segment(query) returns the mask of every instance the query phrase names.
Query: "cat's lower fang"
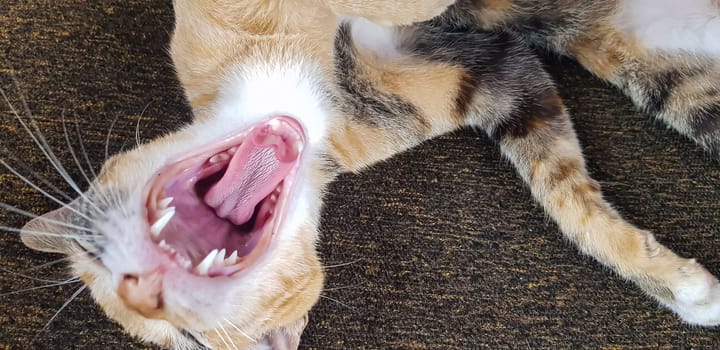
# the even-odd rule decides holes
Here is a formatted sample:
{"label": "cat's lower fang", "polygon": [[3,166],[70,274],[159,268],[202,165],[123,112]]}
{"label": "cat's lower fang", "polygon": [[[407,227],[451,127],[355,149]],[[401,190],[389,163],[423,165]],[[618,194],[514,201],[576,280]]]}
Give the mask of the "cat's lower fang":
{"label": "cat's lower fang", "polygon": [[216,271],[225,267],[231,266],[236,264],[238,260],[238,254],[237,249],[225,259],[226,249],[217,250],[219,249],[213,249],[195,268],[195,272],[201,276],[208,276],[212,269]]}

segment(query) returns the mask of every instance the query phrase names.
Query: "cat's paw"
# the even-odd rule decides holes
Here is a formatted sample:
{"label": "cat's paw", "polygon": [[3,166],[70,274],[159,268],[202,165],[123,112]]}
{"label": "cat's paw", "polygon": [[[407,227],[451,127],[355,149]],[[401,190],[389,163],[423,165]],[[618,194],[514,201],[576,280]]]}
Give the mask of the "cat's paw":
{"label": "cat's paw", "polygon": [[674,299],[672,304],[668,306],[686,322],[691,324],[705,326],[711,326],[720,325],[720,284],[717,279],[712,274],[699,264],[693,259],[680,268],[679,272],[682,277],[675,284],[673,289]]}

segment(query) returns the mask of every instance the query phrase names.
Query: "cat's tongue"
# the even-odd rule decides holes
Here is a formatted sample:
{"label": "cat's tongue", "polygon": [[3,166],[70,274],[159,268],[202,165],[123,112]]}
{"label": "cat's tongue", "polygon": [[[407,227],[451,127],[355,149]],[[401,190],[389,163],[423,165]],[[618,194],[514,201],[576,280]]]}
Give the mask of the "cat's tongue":
{"label": "cat's tongue", "polygon": [[280,182],[287,177],[299,155],[297,138],[287,134],[283,127],[269,125],[253,130],[237,149],[221,179],[211,187],[204,197],[205,203],[215,209],[216,215],[226,219],[237,225],[241,225],[251,220],[256,205],[273,192]]}

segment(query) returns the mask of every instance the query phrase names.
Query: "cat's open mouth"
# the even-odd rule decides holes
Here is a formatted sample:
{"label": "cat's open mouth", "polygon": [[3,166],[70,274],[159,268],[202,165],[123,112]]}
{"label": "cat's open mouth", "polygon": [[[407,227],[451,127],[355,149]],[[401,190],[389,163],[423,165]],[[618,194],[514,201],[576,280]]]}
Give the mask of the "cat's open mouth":
{"label": "cat's open mouth", "polygon": [[178,265],[197,275],[213,277],[231,275],[252,264],[263,252],[279,227],[304,145],[303,129],[297,121],[288,117],[277,117],[254,125],[241,133],[210,148],[167,165],[159,171],[150,183],[146,204],[148,220],[148,230],[153,241]]}

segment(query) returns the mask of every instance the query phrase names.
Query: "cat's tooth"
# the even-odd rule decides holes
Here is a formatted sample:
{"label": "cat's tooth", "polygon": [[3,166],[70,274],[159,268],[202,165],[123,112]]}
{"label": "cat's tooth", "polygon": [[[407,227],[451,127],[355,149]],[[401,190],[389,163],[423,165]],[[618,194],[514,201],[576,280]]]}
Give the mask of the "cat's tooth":
{"label": "cat's tooth", "polygon": [[171,207],[162,211],[160,218],[156,220],[156,222],[151,225],[150,230],[153,236],[157,237],[173,217],[175,213],[175,207]]}
{"label": "cat's tooth", "polygon": [[233,265],[237,263],[237,261],[238,255],[237,250],[234,250],[232,254],[227,258],[225,259],[224,263],[226,266],[229,265]]}
{"label": "cat's tooth", "polygon": [[213,265],[218,266],[223,266],[223,262],[225,259],[226,250],[223,247],[223,249],[219,251],[214,260]]}
{"label": "cat's tooth", "polygon": [[235,146],[231,148],[227,151],[230,155],[234,155],[237,152],[238,148],[239,147]]}
{"label": "cat's tooth", "polygon": [[218,253],[218,249],[213,249],[195,268],[197,273],[201,275],[207,275],[209,269],[212,265],[213,264]]}
{"label": "cat's tooth", "polygon": [[275,119],[268,121],[268,124],[271,128],[273,130],[277,130],[280,128],[281,124],[280,120],[276,119]]}
{"label": "cat's tooth", "polygon": [[209,162],[214,164],[226,161],[230,158],[230,155],[227,153],[224,152],[216,154],[209,159]]}
{"label": "cat's tooth", "polygon": [[272,193],[270,197],[270,199],[272,202],[276,202],[278,197],[277,196],[275,193]]}
{"label": "cat's tooth", "polygon": [[158,202],[158,208],[161,209],[166,209],[170,203],[174,200],[174,197],[167,197],[165,198],[164,198]]}

